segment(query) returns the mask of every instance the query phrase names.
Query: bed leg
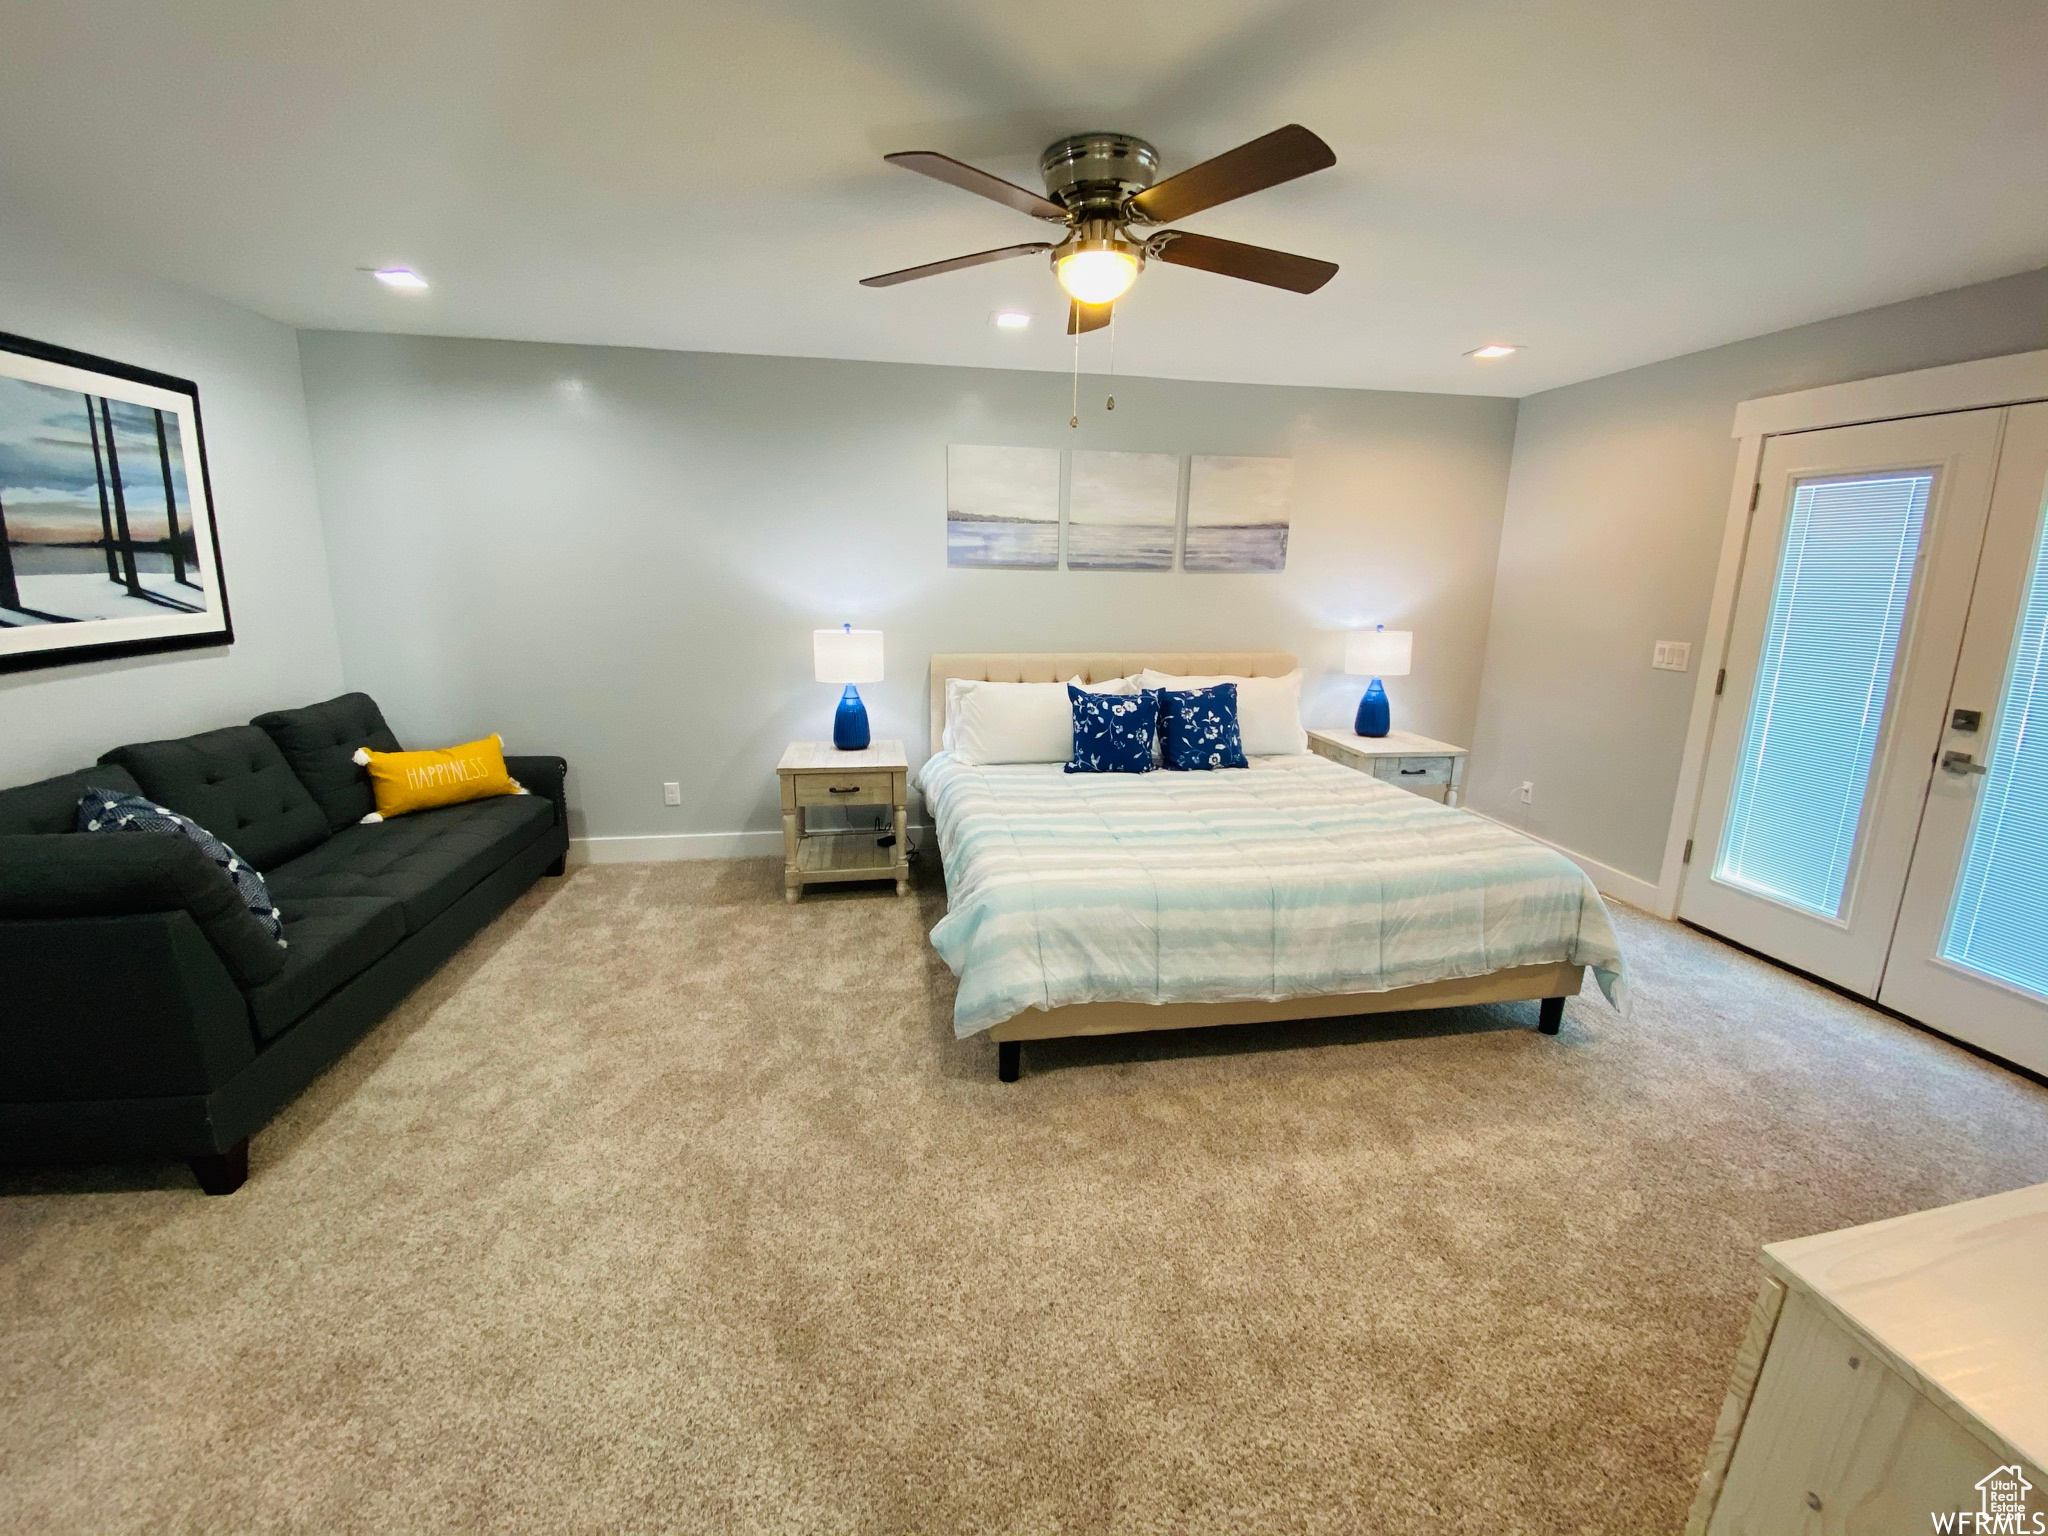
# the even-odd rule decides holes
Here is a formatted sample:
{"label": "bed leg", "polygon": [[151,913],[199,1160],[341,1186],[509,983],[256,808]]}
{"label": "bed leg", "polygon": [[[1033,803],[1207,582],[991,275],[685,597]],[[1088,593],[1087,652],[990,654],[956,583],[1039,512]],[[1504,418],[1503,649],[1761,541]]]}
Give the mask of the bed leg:
{"label": "bed leg", "polygon": [[1006,1082],[1017,1082],[1021,1075],[1021,1041],[998,1041],[999,1057],[998,1069],[999,1081]]}
{"label": "bed leg", "polygon": [[1549,1036],[1558,1034],[1563,1018],[1566,998],[1561,996],[1540,999],[1538,1031]]}

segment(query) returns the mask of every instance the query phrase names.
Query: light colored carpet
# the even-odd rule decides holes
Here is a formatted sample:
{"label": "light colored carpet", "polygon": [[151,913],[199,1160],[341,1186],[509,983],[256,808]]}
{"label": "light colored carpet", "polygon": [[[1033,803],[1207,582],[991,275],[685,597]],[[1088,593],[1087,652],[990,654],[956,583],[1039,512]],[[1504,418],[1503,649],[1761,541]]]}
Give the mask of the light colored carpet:
{"label": "light colored carpet", "polygon": [[1548,1040],[1522,1007],[1026,1047],[1024,1081],[1000,1086],[991,1045],[950,1037],[951,980],[923,942],[940,900],[840,892],[784,907],[775,865],[758,862],[589,868],[535,890],[254,1142],[252,1182],[234,1198],[204,1199],[181,1168],[7,1175],[0,1187],[0,1528],[34,1530],[662,1529],[701,1531],[1675,1531],[1681,1522],[1750,1299],[1758,1245],[2048,1179],[2048,1090],[1684,930],[1618,909],[1635,974],[1636,1017],[1623,1023],[1589,993]]}

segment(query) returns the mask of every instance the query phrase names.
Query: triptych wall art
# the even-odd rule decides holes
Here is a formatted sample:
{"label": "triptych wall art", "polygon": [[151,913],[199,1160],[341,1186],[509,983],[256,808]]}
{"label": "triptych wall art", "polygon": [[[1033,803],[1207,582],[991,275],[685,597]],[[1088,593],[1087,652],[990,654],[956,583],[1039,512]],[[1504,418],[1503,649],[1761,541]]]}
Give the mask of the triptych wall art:
{"label": "triptych wall art", "polygon": [[231,642],[232,633],[206,475],[196,387],[193,383],[0,333],[0,671]]}
{"label": "triptych wall art", "polygon": [[949,567],[1060,569],[1077,570],[1172,571],[1206,573],[1278,572],[1285,569],[1289,533],[1293,462],[1286,458],[1195,455],[953,444],[948,449],[947,550]]}

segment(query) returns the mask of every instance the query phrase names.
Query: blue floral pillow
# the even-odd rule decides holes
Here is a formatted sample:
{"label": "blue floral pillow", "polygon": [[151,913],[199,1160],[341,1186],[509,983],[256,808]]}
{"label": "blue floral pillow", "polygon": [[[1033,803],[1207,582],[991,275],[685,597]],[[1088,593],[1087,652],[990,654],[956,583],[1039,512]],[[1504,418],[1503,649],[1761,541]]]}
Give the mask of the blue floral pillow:
{"label": "blue floral pillow", "polygon": [[1096,694],[1069,684],[1073,729],[1072,759],[1064,766],[1067,773],[1098,772],[1145,773],[1153,768],[1153,739],[1159,711],[1160,691],[1147,689],[1133,695]]}
{"label": "blue floral pillow", "polygon": [[1241,743],[1236,684],[1225,683],[1196,690],[1163,690],[1159,725],[1164,766],[1178,770],[1201,770],[1249,767]]}
{"label": "blue floral pillow", "polygon": [[75,826],[80,833],[140,832],[164,835],[181,835],[196,843],[233,883],[238,894],[281,949],[289,946],[283,936],[282,920],[262,876],[220,840],[188,818],[140,796],[90,787],[78,803]]}

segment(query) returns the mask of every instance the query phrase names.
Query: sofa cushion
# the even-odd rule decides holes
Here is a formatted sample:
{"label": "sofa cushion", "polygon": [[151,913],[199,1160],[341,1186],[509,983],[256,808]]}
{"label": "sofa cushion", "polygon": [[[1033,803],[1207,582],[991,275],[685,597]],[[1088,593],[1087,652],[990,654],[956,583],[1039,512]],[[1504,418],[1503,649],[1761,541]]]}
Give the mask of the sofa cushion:
{"label": "sofa cushion", "polygon": [[553,829],[555,808],[545,797],[528,795],[499,797],[421,812],[391,821],[345,828],[305,855],[269,873],[272,889],[287,913],[310,898],[349,896],[386,896],[404,905],[407,932],[417,932],[477,883]]}
{"label": "sofa cushion", "polygon": [[403,908],[396,900],[374,897],[332,897],[297,900],[285,915],[285,932],[289,948],[284,968],[276,977],[247,991],[251,1020],[259,1040],[273,1040],[320,1002],[396,946],[407,932]]}
{"label": "sofa cushion", "polygon": [[281,973],[287,953],[250,911],[232,883],[197,844],[183,837],[118,837],[47,834],[0,835],[0,919],[56,919],[183,911],[189,913],[241,986],[256,985]]}
{"label": "sofa cushion", "polygon": [[254,726],[236,726],[182,738],[122,746],[100,759],[128,770],[149,798],[196,821],[265,873],[320,844],[329,833],[326,818],[268,735]]}
{"label": "sofa cushion", "polygon": [[332,831],[354,824],[375,809],[368,771],[352,759],[358,749],[366,747],[375,752],[398,752],[402,749],[371,696],[357,691],[303,708],[265,713],[252,722],[275,742],[288,764],[319,805]]}
{"label": "sofa cushion", "polygon": [[76,771],[15,788],[0,790],[0,835],[73,832],[78,803],[88,789],[98,788],[130,794],[140,793],[140,787],[126,770],[109,764]]}

